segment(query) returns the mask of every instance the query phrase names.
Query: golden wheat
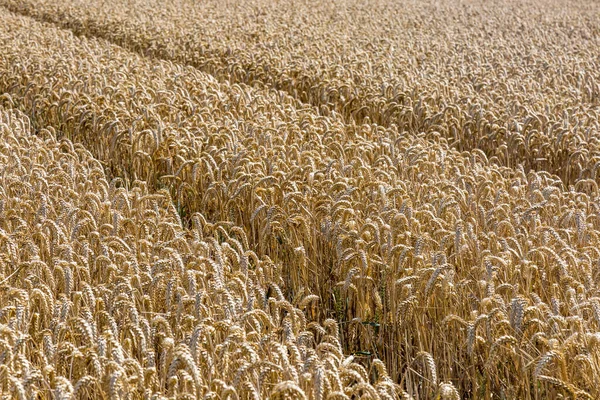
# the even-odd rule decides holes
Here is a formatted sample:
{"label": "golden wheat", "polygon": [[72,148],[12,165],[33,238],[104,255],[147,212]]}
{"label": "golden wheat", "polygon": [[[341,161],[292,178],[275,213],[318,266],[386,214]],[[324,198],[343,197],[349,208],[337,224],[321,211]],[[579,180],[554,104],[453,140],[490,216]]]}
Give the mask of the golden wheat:
{"label": "golden wheat", "polygon": [[136,1],[127,7],[118,2],[39,0],[1,0],[0,100],[9,111],[4,112],[0,220],[2,235],[0,278],[3,286],[1,391],[22,397],[160,396],[188,398],[494,398],[598,397],[600,376],[599,205],[596,174],[598,83],[593,52],[600,32],[593,26],[595,5],[581,0],[568,9],[552,2],[544,19],[535,9],[540,2],[462,5],[410,3],[399,14],[385,1],[374,11],[352,1],[234,6],[220,3]]}
{"label": "golden wheat", "polygon": [[491,3],[442,1],[438,2],[406,1],[399,9],[393,2],[344,0],[317,3],[301,1],[290,4],[258,0],[244,6],[213,1],[199,3],[194,1],[135,0],[125,8],[120,1],[2,0],[1,4],[14,11],[70,29],[79,35],[101,37],[140,53],[193,66],[223,80],[275,88],[313,106],[323,114],[340,113],[347,122],[370,123],[426,135],[435,140],[440,137],[460,150],[482,149],[490,159],[512,167],[522,164],[528,169],[545,170],[558,175],[568,184],[577,184],[582,190],[596,189],[600,146],[596,137],[600,89],[596,55],[598,28],[598,3],[584,0],[563,4],[559,2],[529,1],[522,6],[511,0]]}
{"label": "golden wheat", "polygon": [[[256,258],[244,271],[234,259],[247,251],[232,237],[219,237],[220,230],[199,226],[204,235],[204,241],[183,228],[167,192],[147,193],[146,185],[136,180],[129,190],[107,182],[101,165],[85,149],[66,140],[41,139],[32,134],[28,118],[15,111],[0,111],[0,161],[2,165],[0,192],[0,246],[3,256],[0,260],[0,331],[3,375],[0,392],[20,398],[132,398],[147,398],[164,395],[180,398],[277,397],[285,389],[304,399],[320,381],[322,399],[335,392],[344,399],[357,390],[379,391],[366,380],[344,379],[344,369],[358,367],[351,359],[344,359],[337,335],[337,324],[330,320],[322,327],[308,320],[279,294],[277,286],[264,278],[265,262]],[[401,393],[396,384],[385,388],[397,396]]]}

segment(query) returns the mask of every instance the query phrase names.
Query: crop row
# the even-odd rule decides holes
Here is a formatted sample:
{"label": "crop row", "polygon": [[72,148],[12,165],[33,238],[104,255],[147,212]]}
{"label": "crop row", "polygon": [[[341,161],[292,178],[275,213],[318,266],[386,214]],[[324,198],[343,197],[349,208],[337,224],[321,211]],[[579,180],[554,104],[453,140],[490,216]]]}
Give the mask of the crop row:
{"label": "crop row", "polygon": [[240,228],[228,232],[223,227],[207,223],[201,215],[195,215],[193,229],[185,231],[168,192],[149,193],[144,183],[137,181],[130,190],[121,187],[118,179],[109,184],[100,163],[85,149],[66,140],[57,141],[47,129],[32,135],[28,118],[16,111],[0,110],[0,248],[3,256],[0,260],[0,348],[2,352],[0,392],[19,398],[182,398],[292,398],[347,399],[352,397],[395,398],[402,393],[390,380],[381,361],[376,362],[371,373],[342,353],[336,321],[326,320],[322,326],[306,319],[305,313],[315,306],[314,296],[303,297],[300,309],[287,302],[278,286],[268,279],[274,268],[268,260],[260,260],[245,244],[247,240]]}
{"label": "crop row", "polygon": [[597,140],[600,97],[597,51],[600,35],[597,4],[581,1],[564,5],[533,1],[519,5],[509,0],[494,3],[457,5],[453,2],[406,2],[399,8],[392,2],[343,0],[331,2],[296,1],[293,6],[283,2],[257,1],[242,5],[220,1],[197,2],[193,1],[135,0],[126,7],[120,1],[2,0],[0,4],[14,11],[70,29],[79,35],[104,38],[141,54],[192,66],[215,76],[218,80],[266,87],[284,91],[300,101],[313,106],[322,115],[339,114],[348,123],[371,123],[433,138],[440,137],[459,150],[481,149],[488,158],[504,166],[547,171],[559,176],[567,186],[586,179],[598,183],[597,169],[600,161],[600,145]]}

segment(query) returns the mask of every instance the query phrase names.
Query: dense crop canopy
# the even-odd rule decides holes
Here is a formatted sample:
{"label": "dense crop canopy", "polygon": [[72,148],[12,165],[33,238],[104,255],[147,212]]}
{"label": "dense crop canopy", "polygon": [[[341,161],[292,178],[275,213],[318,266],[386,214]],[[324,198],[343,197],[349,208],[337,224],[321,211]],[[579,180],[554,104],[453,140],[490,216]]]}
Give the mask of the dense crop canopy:
{"label": "dense crop canopy", "polygon": [[335,399],[366,398],[595,398],[600,396],[600,199],[598,189],[600,81],[597,51],[600,38],[598,5],[581,0],[566,7],[545,1],[480,3],[410,2],[400,9],[390,1],[276,2],[261,0],[247,3],[145,0],[123,1],[0,0],[0,257],[0,391],[20,396],[62,397],[285,398]]}

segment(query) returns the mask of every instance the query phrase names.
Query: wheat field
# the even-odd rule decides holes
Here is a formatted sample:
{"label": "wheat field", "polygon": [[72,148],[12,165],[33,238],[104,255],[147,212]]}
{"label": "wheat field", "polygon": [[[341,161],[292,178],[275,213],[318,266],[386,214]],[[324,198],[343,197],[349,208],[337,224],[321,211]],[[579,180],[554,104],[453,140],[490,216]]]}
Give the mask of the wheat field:
{"label": "wheat field", "polygon": [[233,1],[229,0],[0,0],[0,397],[10,399],[503,399],[600,399],[600,4],[591,0],[452,0]]}

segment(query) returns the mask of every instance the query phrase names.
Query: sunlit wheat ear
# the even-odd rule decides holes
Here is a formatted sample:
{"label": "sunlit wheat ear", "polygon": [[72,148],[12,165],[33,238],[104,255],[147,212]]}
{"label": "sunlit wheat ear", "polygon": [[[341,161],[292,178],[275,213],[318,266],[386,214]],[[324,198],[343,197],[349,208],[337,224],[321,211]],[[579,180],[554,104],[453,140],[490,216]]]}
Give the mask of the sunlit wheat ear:
{"label": "sunlit wheat ear", "polygon": [[438,385],[437,376],[437,371],[433,357],[429,353],[425,352],[421,352],[417,354],[423,361],[427,368],[431,378],[431,383],[432,383],[434,387]]}
{"label": "sunlit wheat ear", "polygon": [[457,390],[452,383],[448,382],[442,382],[440,385],[439,390],[439,394],[441,399],[450,400],[456,400],[460,399],[460,396]]}

